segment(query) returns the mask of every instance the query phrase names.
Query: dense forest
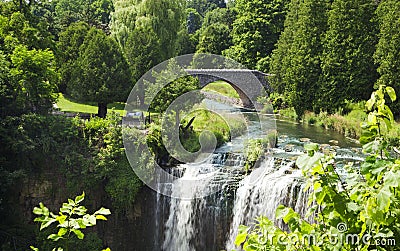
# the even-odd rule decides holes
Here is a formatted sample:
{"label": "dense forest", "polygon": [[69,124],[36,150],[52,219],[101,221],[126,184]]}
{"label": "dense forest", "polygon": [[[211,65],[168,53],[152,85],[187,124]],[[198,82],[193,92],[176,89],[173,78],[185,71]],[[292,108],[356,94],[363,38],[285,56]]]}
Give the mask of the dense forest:
{"label": "dense forest", "polygon": [[[124,154],[119,115],[107,113],[107,105],[114,102],[125,102],[132,88],[142,75],[156,65],[174,56],[195,53],[206,53],[222,55],[235,60],[249,68],[271,74],[268,80],[274,91],[271,97],[278,96],[302,118],[306,111],[331,114],[343,109],[350,103],[365,102],[380,85],[390,86],[400,94],[400,2],[396,0],[333,0],[327,1],[305,0],[127,0],[9,0],[0,2],[0,216],[0,250],[25,250],[31,243],[46,249],[54,246],[33,224],[31,210],[41,201],[47,201],[53,209],[61,202],[85,190],[91,209],[103,204],[121,216],[128,211],[143,185],[133,172]],[[60,94],[77,102],[94,102],[98,108],[97,117],[89,120],[52,115]],[[152,124],[146,137],[137,129],[131,129],[130,135],[141,144],[150,144],[159,161],[165,161],[167,153],[160,141],[160,124]],[[87,241],[79,246],[79,250],[100,250],[105,244],[98,238],[106,236],[105,225],[100,225]],[[174,89],[181,93],[198,88],[196,80],[192,79]],[[392,99],[388,104],[396,118],[400,115],[400,101]],[[150,169],[151,164],[142,156],[140,165]],[[219,135],[221,142],[230,138],[225,132]],[[168,93],[158,99],[168,100],[174,98]],[[31,197],[30,189],[41,191],[35,197]],[[165,109],[160,103],[154,112]]]}
{"label": "dense forest", "polygon": [[[307,110],[316,112],[325,111],[332,113],[347,102],[366,100],[378,84],[385,84],[399,90],[396,78],[399,66],[397,59],[399,49],[397,45],[397,14],[398,3],[394,1],[290,1],[286,0],[266,1],[234,1],[226,3],[222,1],[103,1],[81,1],[7,1],[2,3],[2,80],[2,116],[15,115],[32,112],[46,114],[60,91],[79,101],[98,102],[100,118],[105,116],[107,103],[118,101],[125,101],[131,86],[151,67],[174,56],[189,53],[204,53],[221,54],[237,61],[252,69],[256,69],[271,74],[270,81],[275,91],[284,95],[300,116]],[[397,105],[393,104],[394,113],[398,114]]]}

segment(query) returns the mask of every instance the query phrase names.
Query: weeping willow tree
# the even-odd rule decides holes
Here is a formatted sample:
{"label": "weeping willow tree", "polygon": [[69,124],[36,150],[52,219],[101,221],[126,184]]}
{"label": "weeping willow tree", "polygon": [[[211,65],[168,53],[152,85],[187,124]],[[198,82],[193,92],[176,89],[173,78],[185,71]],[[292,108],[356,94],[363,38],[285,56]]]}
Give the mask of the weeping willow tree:
{"label": "weeping willow tree", "polygon": [[[115,11],[111,14],[111,33],[116,39],[122,48],[130,65],[133,75],[133,81],[136,82],[141,76],[155,65],[176,55],[178,48],[178,34],[181,29],[184,22],[185,8],[185,0],[114,0],[114,7]],[[144,104],[144,96],[140,94],[140,103]]]}
{"label": "weeping willow tree", "polygon": [[[147,40],[149,40],[149,33],[151,33],[152,42],[154,50],[158,52],[159,61],[165,60],[176,55],[178,37],[178,33],[183,25],[185,5],[185,0],[114,0],[115,11],[112,13],[111,32],[125,51],[134,50],[140,53],[140,46],[145,45],[139,41],[144,41],[138,36],[148,37]],[[134,32],[139,30],[148,32]],[[133,35],[137,38],[132,38]],[[127,59],[132,61],[132,58]]]}

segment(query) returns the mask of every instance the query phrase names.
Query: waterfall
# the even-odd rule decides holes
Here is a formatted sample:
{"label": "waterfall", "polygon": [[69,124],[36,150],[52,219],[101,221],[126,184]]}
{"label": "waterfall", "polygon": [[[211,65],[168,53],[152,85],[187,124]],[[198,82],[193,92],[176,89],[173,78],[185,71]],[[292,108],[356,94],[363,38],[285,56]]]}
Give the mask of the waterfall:
{"label": "waterfall", "polygon": [[[232,175],[236,172],[228,171],[221,171],[227,166],[223,165],[228,162],[239,162],[236,156],[231,157],[226,152],[216,153],[205,163],[195,164],[185,164],[178,167],[184,170],[183,176],[171,183],[172,197],[169,201],[169,214],[164,227],[164,238],[162,244],[162,250],[181,251],[200,250],[209,249],[216,246],[223,246],[222,238],[216,236],[218,232],[222,233],[228,231],[229,223],[227,218],[230,214],[229,207],[226,200],[228,198],[227,193],[229,189],[228,183],[232,183]],[[216,191],[216,192],[204,197],[207,191]],[[223,224],[217,225],[222,222]]]}
{"label": "waterfall", "polygon": [[[196,207],[202,208],[204,206],[204,202],[202,199],[194,200],[189,199],[198,197],[196,193],[204,192],[202,191],[208,185],[204,182],[200,188],[199,186],[193,187],[187,187],[185,182],[181,182],[184,180],[189,180],[197,178],[199,174],[197,168],[187,164],[185,174],[173,184],[172,193],[173,197],[170,202],[170,213],[166,225],[166,234],[163,245],[163,250],[174,250],[178,251],[193,250],[193,246],[190,242],[195,232],[196,226],[195,227],[196,214]],[[188,199],[178,199],[183,193]]]}
{"label": "waterfall", "polygon": [[[280,167],[276,167],[275,158],[269,158],[264,161],[259,168],[252,171],[252,173],[240,181],[236,194],[233,211],[233,218],[228,238],[226,244],[226,250],[235,250],[234,242],[238,232],[239,225],[251,225],[256,217],[263,215],[271,219],[275,219],[275,210],[281,204],[292,207],[295,211],[300,213],[301,215],[305,215],[307,208],[308,193],[304,191],[304,183],[301,179],[301,171],[297,169],[292,169],[294,162],[282,162]],[[278,227],[285,228],[284,223],[280,220],[274,222]]]}

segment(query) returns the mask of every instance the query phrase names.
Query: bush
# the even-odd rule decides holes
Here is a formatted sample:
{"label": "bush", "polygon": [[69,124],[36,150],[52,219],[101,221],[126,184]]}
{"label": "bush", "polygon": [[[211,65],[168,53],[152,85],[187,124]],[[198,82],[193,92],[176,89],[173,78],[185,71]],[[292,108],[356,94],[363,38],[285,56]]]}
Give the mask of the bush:
{"label": "bush", "polygon": [[[111,201],[113,208],[117,211],[127,210],[131,207],[142,184],[131,168],[125,155],[122,139],[121,117],[111,114],[107,119],[94,118],[88,121],[84,121],[78,118],[71,119],[61,116],[45,116],[33,114],[17,117],[8,117],[0,121],[0,217],[5,220],[0,225],[6,229],[10,226],[15,225],[22,231],[27,227],[27,222],[22,222],[24,218],[19,215],[21,205],[15,195],[15,189],[26,189],[24,185],[36,178],[40,182],[51,184],[46,189],[39,191],[30,188],[29,192],[36,193],[49,198],[56,196],[69,196],[83,190],[103,196],[104,200]],[[130,129],[133,142],[144,142],[144,133],[135,129]],[[149,158],[141,160],[140,164],[148,168]],[[61,181],[64,185],[59,186]]]}

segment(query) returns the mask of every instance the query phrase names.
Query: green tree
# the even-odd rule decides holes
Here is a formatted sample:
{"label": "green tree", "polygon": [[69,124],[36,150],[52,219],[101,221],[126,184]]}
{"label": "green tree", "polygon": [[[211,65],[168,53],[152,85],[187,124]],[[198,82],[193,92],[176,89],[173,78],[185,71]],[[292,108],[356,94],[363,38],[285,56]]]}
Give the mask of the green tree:
{"label": "green tree", "polygon": [[[236,60],[249,68],[255,68],[258,62],[263,59],[269,61],[270,54],[274,48],[275,44],[278,40],[280,33],[283,31],[287,0],[275,0],[271,1],[263,0],[237,0],[235,3],[235,9],[237,12],[237,18],[234,22],[232,35],[233,41],[233,46],[224,52],[224,55]],[[260,70],[268,71],[268,69],[262,69]]]}
{"label": "green tree", "polygon": [[16,81],[13,81],[10,75],[10,62],[6,58],[2,51],[0,51],[0,117],[2,118],[11,115],[22,113],[22,109],[21,104],[17,104],[17,98],[19,102],[18,91],[18,89]]}
{"label": "green tree", "polygon": [[[48,32],[41,27],[37,27],[36,24],[31,22],[29,14],[25,14],[18,11],[14,12],[8,9],[4,15],[0,14],[0,34],[2,42],[0,47],[6,54],[11,54],[15,47],[19,45],[24,45],[31,49],[35,48],[44,50],[54,48],[52,38]],[[7,12],[11,11],[11,13]]]}
{"label": "green tree", "polygon": [[179,33],[178,36],[178,40],[177,44],[178,44],[177,52],[178,55],[191,54],[195,53],[199,40],[199,30],[192,34],[189,34],[185,26]]}
{"label": "green tree", "polygon": [[56,19],[55,7],[57,2],[56,1],[48,0],[43,0],[45,1],[35,2],[35,3],[31,8],[31,12],[32,14],[35,18],[37,20],[38,26],[47,31],[51,34],[53,38],[57,38],[58,36],[58,32],[59,32],[57,28]]}
{"label": "green tree", "polygon": [[0,2],[0,25],[1,89],[0,93],[2,106],[1,113],[2,116],[11,115],[17,115],[30,112],[45,113],[50,109],[57,96],[57,87],[56,85],[58,76],[55,72],[54,58],[52,50],[53,44],[50,34],[42,27],[40,22],[31,14],[29,10],[30,6],[23,3],[23,9],[19,8],[17,2]]}
{"label": "green tree", "polygon": [[[400,2],[393,0],[380,1],[381,2],[378,8],[377,13],[380,29],[379,36],[379,40],[374,57],[376,62],[378,65],[378,70],[380,77],[378,83],[393,87],[397,93],[400,93],[400,20]],[[398,100],[392,105],[392,110],[397,116],[400,115],[400,104]]]}
{"label": "green tree", "polygon": [[136,44],[126,44],[129,33],[133,31],[135,28],[144,25],[151,24],[152,29],[156,37],[160,44],[160,61],[170,58],[176,54],[177,43],[177,35],[181,28],[184,15],[184,1],[180,0],[145,0],[141,1],[121,0],[115,3],[115,10],[112,14],[112,22],[111,31],[124,50],[135,48]]}
{"label": "green tree", "polygon": [[207,12],[203,22],[202,28],[198,31],[199,33],[199,43],[197,47],[197,52],[202,53],[222,54],[222,51],[229,48],[232,44],[232,39],[231,34],[232,30],[232,26],[235,16],[235,12],[230,9],[226,8],[216,8],[211,11]]}
{"label": "green tree", "polygon": [[377,1],[373,0],[357,0],[353,1],[339,0],[334,0],[328,16],[328,28],[324,44],[324,52],[322,58],[323,79],[320,93],[321,109],[331,112],[340,107],[346,99],[356,101],[367,99],[373,90],[373,86],[377,78],[377,73],[373,58],[377,41],[377,33],[378,33],[375,15],[375,11],[377,7]]}
{"label": "green tree", "polygon": [[205,17],[206,13],[213,10],[217,8],[225,8],[226,6],[226,4],[224,0],[189,0],[187,4],[188,8],[192,8],[196,10],[202,17]]}
{"label": "green tree", "polygon": [[113,2],[110,0],[84,0],[86,1],[78,0],[55,0],[55,22],[58,29],[62,31],[66,29],[70,25],[75,22],[83,21],[87,23],[91,26],[107,31],[110,20],[110,14],[113,10]]}
{"label": "green tree", "polygon": [[[134,48],[127,47],[125,50],[125,55],[131,67],[132,75],[134,80],[138,80],[146,72],[152,67],[160,62],[160,52],[161,50],[159,41],[156,35],[150,25],[146,24],[141,25],[136,27],[128,36],[127,41],[127,45],[135,45]],[[140,100],[140,104],[144,104],[144,88],[138,88],[141,93],[139,96]]]}
{"label": "green tree", "polygon": [[299,119],[303,115],[305,110],[312,110],[316,102],[317,93],[319,88],[321,73],[320,59],[323,49],[323,36],[325,35],[327,19],[326,14],[329,8],[329,3],[325,1],[313,1],[309,0],[301,1],[293,0],[290,6],[288,17],[285,23],[285,29],[278,43],[278,47],[274,52],[271,63],[271,73],[274,74],[271,82],[275,88],[275,85],[280,92],[284,91],[290,103],[294,108]]}
{"label": "green tree", "polygon": [[288,7],[288,12],[285,19],[284,26],[284,30],[280,36],[275,48],[273,51],[270,62],[270,71],[269,71],[272,75],[269,80],[272,87],[273,87],[274,91],[283,94],[283,93],[287,94],[286,90],[288,86],[286,82],[286,69],[290,69],[291,65],[290,51],[293,51],[292,46],[292,41],[295,37],[294,36],[295,27],[299,17],[298,12],[300,4],[299,0],[292,0]]}
{"label": "green tree", "polygon": [[79,58],[80,46],[83,44],[89,30],[89,26],[83,22],[78,22],[72,24],[64,31],[59,34],[59,40],[57,44],[57,52],[56,56],[58,69],[60,74],[60,78],[59,89],[61,92],[65,93],[68,84],[71,80],[73,72],[75,68],[75,61]]}
{"label": "green tree", "polygon": [[174,61],[172,61],[168,64],[167,69],[160,72],[154,72],[153,75],[155,79],[154,83],[146,82],[146,88],[149,94],[149,98],[155,91],[155,90],[167,83],[156,95],[156,97],[151,100],[145,100],[150,103],[150,108],[156,112],[161,113],[165,111],[175,99],[187,92],[199,89],[199,82],[190,76],[176,79],[182,70],[176,65]]}
{"label": "green tree", "polygon": [[35,50],[37,49],[30,50],[21,45],[15,48],[11,57],[12,67],[10,71],[11,76],[18,83],[16,92],[18,97],[16,98],[21,100],[16,103],[22,102],[24,112],[28,112],[47,113],[57,98],[57,86],[56,86],[58,75],[56,74],[54,62],[54,57],[52,52],[48,50]]}
{"label": "green tree", "polygon": [[196,10],[192,8],[188,8],[187,11],[187,30],[189,34],[193,34],[194,33],[199,29],[201,28],[202,22],[202,17]]}
{"label": "green tree", "polygon": [[197,47],[197,52],[202,53],[221,54],[223,50],[227,49],[232,44],[232,40],[230,34],[230,30],[228,26],[220,23],[216,23],[209,26],[202,30],[200,37],[199,43]]}
{"label": "green tree", "polygon": [[[155,79],[154,83],[145,81],[146,94],[148,94],[146,102],[148,103],[151,109],[161,114],[165,112],[172,102],[185,93],[195,90],[200,89],[200,84],[198,80],[192,76],[178,77],[184,75],[183,70],[180,66],[177,65],[175,60],[169,61],[166,69],[160,72],[155,72],[152,74]],[[182,101],[179,105],[174,111],[176,116],[176,124],[179,125],[180,119],[180,112],[186,110],[188,106],[193,106],[194,100],[189,100],[186,102]],[[161,86],[163,88],[157,93],[155,93]],[[152,100],[148,100],[148,98],[152,97],[156,94]]]}
{"label": "green tree", "polygon": [[131,75],[128,64],[123,56],[119,47],[115,40],[109,37],[103,32],[95,28],[91,28],[88,33],[83,44],[80,48],[80,54],[75,64],[75,69],[70,83],[67,87],[67,92],[74,98],[81,101],[98,102],[98,116],[104,118],[107,112],[107,104],[116,101],[125,101],[128,93],[131,88]]}
{"label": "green tree", "polygon": [[[120,0],[115,2],[115,10],[112,14],[111,30],[112,34],[116,39],[122,48],[124,53],[133,72],[133,82],[137,82],[139,78],[155,65],[173,56],[181,49],[177,43],[179,39],[178,35],[182,28],[184,15],[185,5],[183,0],[144,0],[140,1],[126,0]],[[144,96],[138,97],[143,105],[144,100]]]}
{"label": "green tree", "polygon": [[236,13],[234,8],[216,8],[211,11],[207,12],[204,18],[202,27],[207,27],[215,23],[221,23],[227,25],[231,30],[236,17]]}

